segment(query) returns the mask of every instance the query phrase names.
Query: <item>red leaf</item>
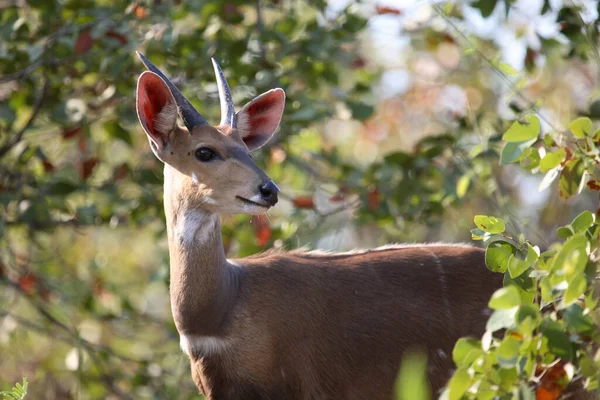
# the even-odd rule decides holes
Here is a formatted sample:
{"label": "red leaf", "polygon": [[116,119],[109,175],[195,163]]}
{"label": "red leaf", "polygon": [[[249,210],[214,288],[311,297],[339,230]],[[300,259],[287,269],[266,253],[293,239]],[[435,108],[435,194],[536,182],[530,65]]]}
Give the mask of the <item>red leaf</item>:
{"label": "red leaf", "polygon": [[67,129],[62,132],[61,135],[63,139],[68,139],[74,137],[78,135],[82,132],[82,128],[80,127],[73,127],[68,129]]}
{"label": "red leaf", "polygon": [[560,361],[550,368],[546,372],[541,378],[538,386],[536,390],[536,400],[557,400],[562,393],[566,385],[566,380],[563,378],[566,376],[566,372],[564,368],[565,363],[564,361]]}
{"label": "red leaf", "polygon": [[573,158],[573,155],[571,150],[567,147],[564,148],[566,152],[566,156],[565,160],[561,163],[561,166],[564,167],[564,166],[567,162]]}
{"label": "red leaf", "polygon": [[91,48],[94,40],[91,35],[89,31],[82,31],[79,35],[75,44],[74,51],[75,54],[83,54],[88,52]]}
{"label": "red leaf", "polygon": [[352,67],[357,68],[361,68],[365,66],[366,65],[366,61],[362,57],[358,57],[352,61]]}
{"label": "red leaf", "polygon": [[401,15],[402,11],[396,8],[391,7],[382,5],[377,5],[376,8],[376,13],[380,15],[384,14]]}
{"label": "red leaf", "polygon": [[98,162],[98,158],[92,158],[81,162],[80,167],[80,176],[82,180],[86,180],[92,173]]}
{"label": "red leaf", "polygon": [[51,298],[51,292],[44,286],[39,285],[38,287],[38,291],[40,298],[46,302],[49,302]]}
{"label": "red leaf", "polygon": [[113,170],[113,179],[114,181],[118,181],[124,179],[129,173],[129,167],[125,162],[117,167]]}
{"label": "red leaf", "polygon": [[54,168],[53,164],[46,160],[45,159],[42,163],[44,168],[44,170],[46,173],[50,173],[54,171],[55,168]]}
{"label": "red leaf", "polygon": [[266,217],[261,215],[252,216],[252,223],[254,227],[255,231],[255,235],[257,243],[262,247],[266,247],[269,243],[271,236],[271,229],[269,225],[268,221]]}
{"label": "red leaf", "polygon": [[587,182],[587,185],[589,189],[597,191],[600,191],[600,184],[598,181],[594,180],[591,180]]}
{"label": "red leaf", "polygon": [[78,146],[80,153],[85,153],[87,150],[87,145],[86,140],[84,136],[80,136],[78,142]]}
{"label": "red leaf", "polygon": [[380,203],[380,192],[375,188],[373,188],[369,190],[367,197],[367,205],[370,210],[372,210],[377,209]]}
{"label": "red leaf", "polygon": [[146,10],[143,6],[139,5],[136,5],[134,8],[134,13],[137,19],[145,19],[148,15],[147,11]]}
{"label": "red leaf", "polygon": [[106,37],[109,37],[117,39],[123,45],[127,44],[128,43],[128,39],[123,35],[114,31],[111,30],[106,33]]}
{"label": "red leaf", "polygon": [[314,209],[315,205],[313,198],[309,196],[298,196],[292,200],[292,204],[293,203],[295,207],[303,209]]}
{"label": "red leaf", "polygon": [[18,285],[21,291],[26,294],[30,296],[34,294],[36,285],[37,285],[38,281],[37,277],[33,273],[28,273],[19,277],[18,281]]}
{"label": "red leaf", "polygon": [[342,202],[346,199],[348,194],[348,190],[347,187],[341,187],[336,194],[329,198],[329,202],[333,203],[337,203]]}

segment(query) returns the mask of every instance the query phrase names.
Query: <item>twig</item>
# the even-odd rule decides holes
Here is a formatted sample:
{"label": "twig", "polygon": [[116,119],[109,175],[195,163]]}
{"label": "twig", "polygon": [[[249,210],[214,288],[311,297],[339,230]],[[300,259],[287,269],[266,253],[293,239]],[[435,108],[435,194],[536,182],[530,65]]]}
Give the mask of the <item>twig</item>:
{"label": "twig", "polygon": [[497,66],[476,46],[471,41],[464,32],[462,32],[454,22],[447,16],[439,5],[434,5],[434,8],[438,14],[440,16],[464,39],[485,62],[489,65],[496,75],[498,75],[519,98],[527,103],[530,110],[532,110],[538,117],[540,119],[547,123],[550,127],[556,131],[559,131],[557,127],[540,112],[534,102],[525,96],[511,81],[503,72],[499,70]]}
{"label": "twig", "polygon": [[29,119],[26,123],[12,138],[7,140],[0,148],[0,158],[4,156],[8,152],[19,142],[21,141],[22,137],[26,130],[30,128],[35,119],[38,115],[41,109],[44,100],[46,96],[49,85],[49,79],[45,74],[44,78],[44,82],[40,93],[38,96],[34,105],[32,113]]}
{"label": "twig", "polygon": [[266,58],[266,50],[263,43],[262,38],[264,34],[264,27],[261,9],[260,0],[256,0],[256,9],[257,17],[256,26],[258,33],[258,41],[260,52],[261,59],[264,61]]}

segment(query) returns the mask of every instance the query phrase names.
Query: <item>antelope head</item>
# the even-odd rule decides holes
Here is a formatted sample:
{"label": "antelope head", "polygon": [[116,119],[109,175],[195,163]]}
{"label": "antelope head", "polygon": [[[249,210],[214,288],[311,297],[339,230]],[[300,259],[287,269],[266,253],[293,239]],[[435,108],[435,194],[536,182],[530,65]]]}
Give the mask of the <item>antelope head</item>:
{"label": "antelope head", "polygon": [[[221,120],[219,126],[211,126],[167,77],[138,51],[138,56],[149,70],[142,73],[138,80],[136,96],[136,105],[138,117],[147,135],[152,150],[158,159],[176,171],[177,178],[175,183],[190,206],[219,214],[234,214],[238,213],[261,214],[277,203],[279,190],[270,178],[255,164],[249,153],[259,148],[269,141],[280,123],[285,101],[284,91],[278,87],[256,97],[235,113],[230,88],[222,71],[216,61],[212,59],[217,81],[221,106]],[[178,113],[186,126],[181,128],[177,123]]]}

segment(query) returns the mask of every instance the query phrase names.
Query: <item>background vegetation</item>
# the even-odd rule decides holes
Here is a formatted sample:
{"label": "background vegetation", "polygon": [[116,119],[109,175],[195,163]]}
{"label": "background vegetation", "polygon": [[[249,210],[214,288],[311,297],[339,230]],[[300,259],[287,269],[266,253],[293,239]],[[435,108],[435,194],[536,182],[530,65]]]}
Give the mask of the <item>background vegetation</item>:
{"label": "background vegetation", "polygon": [[[0,0],[0,388],[8,389],[25,376],[30,383],[27,397],[49,399],[190,399],[199,397],[189,375],[188,360],[180,351],[168,304],[168,260],[162,204],[162,165],[152,156],[134,110],[134,87],[143,68],[133,53],[137,49],[169,73],[206,118],[217,123],[219,106],[210,57],[218,58],[229,80],[236,105],[276,85],[285,88],[288,100],[278,138],[255,157],[282,189],[283,199],[267,218],[225,217],[224,238],[229,256],[243,256],[272,247],[294,248],[302,246],[338,249],[374,246],[390,242],[483,239],[488,249],[488,266],[506,274],[507,286],[491,301],[496,315],[488,330],[507,329],[509,334],[496,340],[488,336],[460,341],[454,355],[459,369],[445,395],[452,399],[509,397],[557,399],[570,381],[594,389],[598,376],[596,297],[593,290],[597,257],[598,141],[600,58],[598,47],[599,4],[593,0],[382,1],[357,3],[341,1],[167,1],[115,2],[100,0]],[[403,370],[407,381],[415,382],[409,368]]]}

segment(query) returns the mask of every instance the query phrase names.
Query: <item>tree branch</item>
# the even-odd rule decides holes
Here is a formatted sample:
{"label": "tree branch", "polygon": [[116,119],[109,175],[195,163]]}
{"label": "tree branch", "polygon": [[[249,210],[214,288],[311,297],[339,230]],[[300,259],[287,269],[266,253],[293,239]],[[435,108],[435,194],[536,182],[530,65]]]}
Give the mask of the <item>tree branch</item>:
{"label": "tree branch", "polygon": [[35,119],[38,115],[40,111],[48,89],[49,85],[49,80],[47,76],[44,76],[44,82],[40,93],[35,102],[32,113],[29,119],[23,127],[11,138],[7,139],[5,143],[0,147],[0,158],[10,151],[15,145],[21,141],[22,137],[26,130],[30,128]]}

